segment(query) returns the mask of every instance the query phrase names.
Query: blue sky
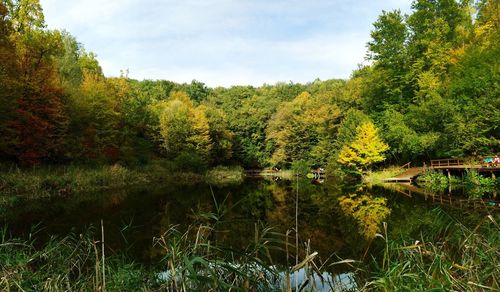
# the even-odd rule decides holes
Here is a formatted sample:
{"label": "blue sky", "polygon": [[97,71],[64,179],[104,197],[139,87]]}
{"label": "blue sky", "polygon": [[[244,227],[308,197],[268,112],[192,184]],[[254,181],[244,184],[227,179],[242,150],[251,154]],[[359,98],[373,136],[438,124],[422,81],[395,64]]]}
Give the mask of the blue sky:
{"label": "blue sky", "polygon": [[118,76],[121,69],[129,69],[129,77],[137,79],[163,79],[181,82],[189,82],[194,79],[204,82],[210,86],[253,85],[272,84],[279,81],[308,82],[315,79],[348,78],[353,69],[363,62],[373,23],[382,10],[399,9],[408,13],[412,0],[360,0],[356,1],[338,0],[266,0],[97,0],[40,0],[44,10],[46,22],[49,28],[66,29],[89,51],[96,53],[106,76]]}

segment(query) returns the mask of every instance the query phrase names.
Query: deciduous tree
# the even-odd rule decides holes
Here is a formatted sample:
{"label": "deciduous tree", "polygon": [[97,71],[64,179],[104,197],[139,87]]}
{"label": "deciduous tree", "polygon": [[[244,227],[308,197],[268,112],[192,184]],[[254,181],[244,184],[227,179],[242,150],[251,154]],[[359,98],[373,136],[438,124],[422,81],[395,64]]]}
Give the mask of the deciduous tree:
{"label": "deciduous tree", "polygon": [[160,133],[166,153],[168,158],[174,158],[182,153],[188,153],[196,155],[204,161],[208,161],[210,157],[210,153],[212,146],[210,138],[209,127],[208,121],[203,111],[194,107],[188,96],[182,92],[173,92],[168,100],[158,105],[159,109],[159,119]]}
{"label": "deciduous tree", "polygon": [[374,163],[382,161],[385,159],[383,152],[389,149],[388,145],[383,142],[378,135],[377,130],[374,124],[370,122],[366,122],[359,126],[357,130],[358,132],[355,141],[349,145],[344,145],[340,152],[338,159],[338,162],[349,167],[353,167],[357,169],[367,169],[367,167]]}

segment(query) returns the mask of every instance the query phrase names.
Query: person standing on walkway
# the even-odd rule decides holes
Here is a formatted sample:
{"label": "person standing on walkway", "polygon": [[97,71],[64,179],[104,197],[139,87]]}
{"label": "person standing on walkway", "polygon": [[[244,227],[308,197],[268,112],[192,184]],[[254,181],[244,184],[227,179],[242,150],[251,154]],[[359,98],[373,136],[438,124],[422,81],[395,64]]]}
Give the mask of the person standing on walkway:
{"label": "person standing on walkway", "polygon": [[500,157],[497,155],[499,154],[495,155],[495,156],[493,160],[493,164],[494,166],[498,166],[500,163]]}

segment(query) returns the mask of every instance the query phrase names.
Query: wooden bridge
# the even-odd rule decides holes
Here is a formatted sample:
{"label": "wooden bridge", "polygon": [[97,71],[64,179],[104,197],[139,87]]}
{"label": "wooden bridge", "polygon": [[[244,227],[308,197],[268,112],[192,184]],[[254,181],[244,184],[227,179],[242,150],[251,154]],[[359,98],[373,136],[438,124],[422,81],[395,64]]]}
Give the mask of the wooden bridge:
{"label": "wooden bridge", "polygon": [[479,172],[490,172],[493,178],[495,178],[495,172],[500,172],[500,164],[482,164],[466,164],[463,160],[459,159],[440,159],[436,160],[431,160],[429,165],[424,164],[424,166],[420,167],[411,167],[411,161],[401,167],[406,171],[396,177],[384,179],[385,182],[411,182],[419,175],[429,169],[439,170],[444,172],[445,170],[449,178],[452,172],[462,172],[462,173],[466,170],[475,170]]}

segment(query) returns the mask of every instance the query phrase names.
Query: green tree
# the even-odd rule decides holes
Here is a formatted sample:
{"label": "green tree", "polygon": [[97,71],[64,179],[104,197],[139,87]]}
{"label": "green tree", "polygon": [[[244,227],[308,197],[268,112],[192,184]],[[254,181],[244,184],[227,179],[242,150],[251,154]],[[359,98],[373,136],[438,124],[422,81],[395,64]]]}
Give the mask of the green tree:
{"label": "green tree", "polygon": [[209,135],[212,142],[211,161],[216,164],[220,164],[228,162],[232,158],[233,152],[232,145],[233,147],[233,140],[234,136],[233,132],[228,129],[228,124],[225,115],[223,111],[212,106],[203,104],[198,107],[200,111],[204,112],[208,122],[209,128]]}
{"label": "green tree", "polygon": [[182,153],[196,155],[204,161],[208,161],[212,147],[210,136],[210,132],[208,121],[203,111],[194,107],[188,96],[182,92],[172,92],[169,100],[162,102],[157,105],[159,109],[159,119],[160,133],[162,140],[162,144],[168,158],[174,158]]}
{"label": "green tree", "polygon": [[298,160],[307,160],[314,164],[322,164],[327,160],[330,144],[340,116],[340,108],[321,97],[313,97],[307,92],[303,92],[292,101],[283,103],[270,121],[267,130],[267,137],[274,145],[273,155],[271,159],[271,163],[276,164],[283,164],[287,166],[293,161]]}
{"label": "green tree", "polygon": [[4,2],[9,12],[10,18],[15,32],[22,35],[32,30],[43,30],[45,27],[45,21],[42,8],[40,4],[39,0],[8,0]]}
{"label": "green tree", "polygon": [[[269,159],[270,153],[266,139],[266,130],[270,117],[275,113],[277,106],[280,102],[278,99],[273,99],[263,95],[257,95],[255,94],[240,101],[242,105],[235,111],[230,111],[233,115],[227,114],[230,129],[235,133],[234,145],[233,149],[234,157],[243,163],[247,167],[259,167],[267,164]],[[247,88],[242,93],[239,89],[236,93],[245,94],[250,93]]]}
{"label": "green tree", "polygon": [[349,109],[344,115],[343,119],[339,125],[338,132],[335,138],[334,144],[335,150],[338,153],[343,146],[351,144],[356,138],[358,131],[359,126],[366,122],[370,121],[369,117],[361,111],[356,109]]}
{"label": "green tree", "polygon": [[498,110],[500,106],[500,87],[498,81],[500,77],[500,61],[498,57],[500,53],[500,8],[497,1],[480,1],[478,15],[468,42],[456,49],[455,59],[450,69],[449,80],[450,85],[449,96],[456,110],[450,122],[445,125],[446,140],[442,143],[448,146],[444,155],[451,156],[461,156],[469,154],[480,155],[487,155],[500,151],[500,114]]}
{"label": "green tree", "polygon": [[207,98],[210,93],[210,91],[208,87],[202,82],[196,80],[192,80],[192,82],[188,85],[186,85],[185,91],[189,97],[193,100],[195,104],[198,104]]}
{"label": "green tree", "polygon": [[256,95],[265,96],[269,99],[283,101],[290,101],[302,92],[306,90],[306,86],[301,84],[290,82],[291,83],[280,82],[275,83],[277,84],[270,85],[266,84],[256,89]]}
{"label": "green tree", "polygon": [[368,42],[368,47],[369,51],[368,55],[369,59],[378,61],[377,66],[399,71],[406,69],[407,57],[407,39],[409,34],[404,17],[398,9],[397,11],[387,12],[383,11],[382,14],[373,25],[375,29],[371,33],[372,41]]}
{"label": "green tree", "polygon": [[74,159],[102,158],[107,156],[113,160],[118,159],[119,153],[119,148],[122,141],[122,133],[120,122],[121,118],[120,105],[113,88],[107,80],[97,74],[93,74],[89,71],[84,71],[84,79],[80,87],[75,90],[68,98],[68,108],[71,118],[68,143],[68,156]]}
{"label": "green tree", "polygon": [[82,83],[83,79],[83,74],[80,62],[81,54],[83,51],[82,45],[77,42],[75,38],[64,30],[61,34],[62,43],[64,52],[63,55],[57,58],[57,65],[61,81],[66,90],[70,91],[71,90],[78,87]]}
{"label": "green tree", "polygon": [[368,58],[375,61],[372,70],[365,69],[358,73],[358,76],[364,76],[366,81],[365,89],[365,93],[363,98],[369,112],[381,112],[389,106],[399,105],[404,108],[409,104],[412,91],[411,85],[408,81],[406,75],[410,66],[410,58],[408,54],[408,40],[410,33],[405,17],[399,11],[385,12],[385,10],[374,24],[374,29],[371,33],[372,41],[368,42]]}
{"label": "green tree", "polygon": [[434,149],[435,149],[440,135],[435,132],[425,132],[421,134],[418,133],[409,126],[405,121],[405,116],[399,112],[392,109],[389,109],[384,112],[382,117],[383,135],[384,140],[391,146],[389,152],[395,161],[399,163],[405,163],[417,159],[427,159],[431,157]]}

